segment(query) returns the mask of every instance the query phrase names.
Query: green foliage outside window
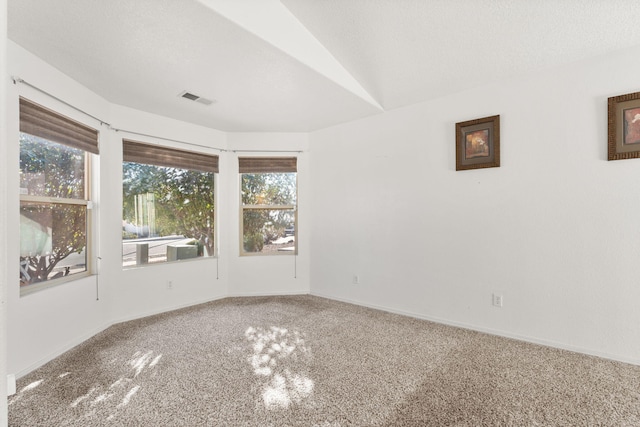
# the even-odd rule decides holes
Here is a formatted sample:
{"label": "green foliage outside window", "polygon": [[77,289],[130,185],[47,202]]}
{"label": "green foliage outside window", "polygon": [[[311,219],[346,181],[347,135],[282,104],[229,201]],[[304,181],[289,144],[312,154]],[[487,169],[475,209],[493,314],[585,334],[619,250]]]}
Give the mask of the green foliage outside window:
{"label": "green foliage outside window", "polygon": [[293,243],[294,236],[289,242],[285,237],[294,235],[295,221],[295,208],[297,196],[296,179],[296,173],[242,173],[241,178],[241,190],[243,209],[243,250],[250,253],[263,252],[267,244],[285,239],[286,243]]}
{"label": "green foliage outside window", "polygon": [[[68,264],[63,267],[58,267],[61,262],[73,254],[81,254],[85,251],[87,243],[87,208],[85,204],[59,203],[31,199],[21,200],[20,215],[21,223],[20,274],[21,286],[50,280],[86,270],[86,255],[78,259],[76,264]],[[20,133],[20,179],[21,195],[59,199],[70,199],[85,200],[85,151],[24,133]]]}
{"label": "green foliage outside window", "polygon": [[[214,173],[210,173],[184,169],[158,166],[129,162],[124,162],[123,167],[123,218],[125,222],[142,226],[136,217],[136,196],[143,194],[152,194],[155,213],[154,230],[156,236],[180,235],[196,240],[199,247],[205,248],[198,253],[211,257],[214,253],[214,208],[215,204],[214,191]],[[142,230],[145,236],[150,235],[150,230]]]}

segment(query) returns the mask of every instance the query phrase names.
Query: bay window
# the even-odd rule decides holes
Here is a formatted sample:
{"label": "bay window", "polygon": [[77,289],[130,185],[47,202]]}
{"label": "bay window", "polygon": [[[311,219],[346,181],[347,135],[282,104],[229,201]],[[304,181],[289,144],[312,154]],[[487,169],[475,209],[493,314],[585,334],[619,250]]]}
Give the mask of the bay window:
{"label": "bay window", "polygon": [[284,254],[297,254],[296,230],[297,214],[297,159],[293,157],[239,157],[239,164],[241,197],[240,255],[246,255],[267,254],[271,255]]}
{"label": "bay window", "polygon": [[123,140],[123,256],[122,261],[124,267],[213,256],[215,252],[215,175],[218,171],[218,156],[166,147],[129,140]]}
{"label": "bay window", "polygon": [[21,293],[24,294],[75,278],[86,276],[91,272],[90,252],[91,246],[90,226],[91,222],[90,168],[92,154],[98,154],[98,131],[24,98],[20,98],[20,279]]}

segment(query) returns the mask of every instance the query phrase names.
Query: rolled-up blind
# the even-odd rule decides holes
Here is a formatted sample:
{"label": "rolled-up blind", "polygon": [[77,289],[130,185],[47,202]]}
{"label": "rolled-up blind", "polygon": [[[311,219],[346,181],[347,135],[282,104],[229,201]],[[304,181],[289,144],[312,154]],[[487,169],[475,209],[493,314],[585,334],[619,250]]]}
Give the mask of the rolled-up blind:
{"label": "rolled-up blind", "polygon": [[239,173],[278,173],[297,172],[297,157],[239,157]]}
{"label": "rolled-up blind", "polygon": [[31,101],[25,98],[20,97],[20,131],[32,135],[79,149],[96,154],[99,154],[98,141],[98,131]]}
{"label": "rolled-up blind", "polygon": [[206,154],[153,145],[125,139],[123,141],[123,161],[147,164],[193,170],[218,173],[219,171],[219,160],[217,155]]}

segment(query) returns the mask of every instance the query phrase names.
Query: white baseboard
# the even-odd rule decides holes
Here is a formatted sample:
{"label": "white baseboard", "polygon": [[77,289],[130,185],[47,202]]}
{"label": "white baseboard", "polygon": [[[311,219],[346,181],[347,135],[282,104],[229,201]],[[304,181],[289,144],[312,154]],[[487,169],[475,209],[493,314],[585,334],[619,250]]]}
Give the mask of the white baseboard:
{"label": "white baseboard", "polygon": [[[78,337],[38,360],[25,368],[14,374],[8,375],[8,380],[11,376],[14,392],[15,394],[15,381],[56,358],[99,333],[116,324],[126,322],[173,311],[226,298],[231,297],[228,295],[219,295],[216,296],[179,305],[167,307],[114,319],[106,324]],[[273,295],[298,295],[295,293],[283,293],[266,294],[234,295],[231,296],[255,296],[262,295],[266,296]],[[308,292],[304,292],[303,294],[308,294]]]}
{"label": "white baseboard", "polygon": [[[16,380],[38,368],[113,325],[124,322],[164,313],[209,302],[231,297],[283,296],[288,295],[310,295],[402,315],[447,325],[499,336],[589,355],[640,366],[640,359],[622,357],[616,355],[568,345],[552,341],[502,331],[425,315],[373,304],[368,304],[358,301],[302,290],[298,292],[287,291],[266,293],[238,293],[227,295],[222,295],[173,307],[169,307],[135,315],[121,318],[81,336],[63,346],[19,372],[7,376],[8,395],[15,393]],[[14,393],[9,393],[12,389]]]}
{"label": "white baseboard", "polygon": [[309,295],[309,290],[292,292],[288,291],[265,293],[238,293],[216,296],[188,303],[145,312],[130,316],[126,316],[116,319],[111,322],[110,326],[121,323],[161,314],[167,313],[185,308],[191,307],[227,298],[236,297],[248,297],[271,296],[303,295]]}
{"label": "white baseboard", "polygon": [[47,363],[99,333],[116,324],[128,321],[168,312],[224,298],[227,296],[220,296],[218,297],[210,298],[202,301],[198,301],[173,307],[169,307],[120,319],[114,320],[79,337],[59,348],[55,351],[40,359],[36,362],[16,373],[11,375],[13,378],[14,390],[15,388],[15,380],[24,376]]}
{"label": "white baseboard", "polygon": [[229,297],[226,295],[220,295],[188,303],[170,307],[166,307],[159,309],[141,313],[129,316],[125,316],[114,320],[111,322],[110,326],[121,323],[144,318],[147,317],[167,313],[185,308],[223,299]]}
{"label": "white baseboard", "polygon": [[29,366],[14,374],[15,375],[14,380],[22,377],[56,358],[92,337],[108,328],[112,324],[108,324],[101,327],[96,328],[89,332],[80,336],[60,347],[53,352],[40,359]]}
{"label": "white baseboard", "polygon": [[432,322],[461,328],[517,340],[545,346],[602,358],[624,363],[640,366],[640,359],[623,357],[617,355],[569,345],[553,341],[492,329],[436,317],[425,315],[373,304],[368,304],[353,300],[326,295],[316,292],[309,293],[315,296],[379,310],[411,317]]}
{"label": "white baseboard", "polygon": [[7,396],[11,396],[15,394],[16,392],[16,379],[15,375],[11,374],[10,374],[8,375],[7,376]]}
{"label": "white baseboard", "polygon": [[257,297],[280,296],[285,296],[304,295],[308,295],[310,294],[309,290],[302,290],[298,291],[285,291],[277,292],[279,291],[266,293],[252,292],[236,293],[230,294],[226,297]]}

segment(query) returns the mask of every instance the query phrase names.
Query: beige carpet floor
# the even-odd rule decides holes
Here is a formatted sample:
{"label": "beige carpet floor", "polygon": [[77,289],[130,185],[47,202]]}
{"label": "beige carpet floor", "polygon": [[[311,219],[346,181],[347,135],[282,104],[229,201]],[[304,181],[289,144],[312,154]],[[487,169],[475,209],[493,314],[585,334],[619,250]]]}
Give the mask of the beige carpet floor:
{"label": "beige carpet floor", "polygon": [[19,380],[17,394],[9,398],[9,421],[11,426],[640,426],[640,367],[465,330],[310,296],[231,298],[125,323],[110,328]]}

